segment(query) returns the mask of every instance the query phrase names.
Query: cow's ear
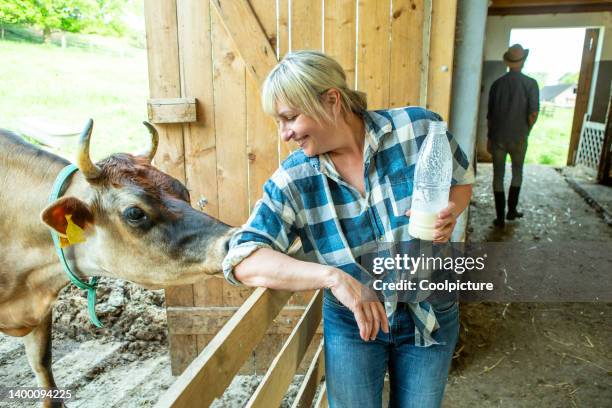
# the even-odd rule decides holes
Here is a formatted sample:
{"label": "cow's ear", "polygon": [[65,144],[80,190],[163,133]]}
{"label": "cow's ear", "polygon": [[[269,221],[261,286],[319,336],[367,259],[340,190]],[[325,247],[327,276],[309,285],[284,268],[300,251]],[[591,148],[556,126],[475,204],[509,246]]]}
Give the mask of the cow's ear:
{"label": "cow's ear", "polygon": [[68,224],[68,220],[70,220],[83,230],[94,223],[94,217],[88,205],[74,197],[62,197],[51,204],[41,212],[41,217],[42,221],[61,235],[66,235]]}

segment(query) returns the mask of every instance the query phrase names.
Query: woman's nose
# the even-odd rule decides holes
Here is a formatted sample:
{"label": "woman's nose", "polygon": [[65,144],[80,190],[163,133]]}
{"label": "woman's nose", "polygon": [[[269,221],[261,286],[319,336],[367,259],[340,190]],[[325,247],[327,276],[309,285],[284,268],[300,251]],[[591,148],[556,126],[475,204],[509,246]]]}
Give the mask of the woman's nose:
{"label": "woman's nose", "polygon": [[284,142],[288,142],[294,135],[294,131],[289,128],[285,126],[284,125],[281,129],[281,138]]}

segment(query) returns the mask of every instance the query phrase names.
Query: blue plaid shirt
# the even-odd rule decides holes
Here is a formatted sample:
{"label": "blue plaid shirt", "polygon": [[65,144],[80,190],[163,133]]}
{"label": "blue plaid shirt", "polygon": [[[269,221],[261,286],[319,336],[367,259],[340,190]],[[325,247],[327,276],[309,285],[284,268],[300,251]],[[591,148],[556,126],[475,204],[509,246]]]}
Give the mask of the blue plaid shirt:
{"label": "blue plaid shirt", "polygon": [[[364,156],[365,196],[341,178],[327,153],[309,158],[300,150],[293,152],[265,184],[263,197],[257,203],[249,219],[232,238],[229,251],[223,262],[223,269],[226,279],[233,284],[239,283],[233,275],[233,268],[258,248],[265,247],[286,253],[291,245],[299,238],[302,245],[298,258],[337,267],[357,278],[364,272],[370,274],[358,263],[361,256],[372,252],[372,244],[379,242],[405,242],[413,239],[408,233],[408,218],[404,214],[410,208],[415,167],[419,149],[427,134],[430,122],[442,120],[439,115],[418,106],[388,110],[368,111],[363,113],[366,132]],[[415,343],[418,347],[438,344],[431,335],[439,326],[433,309],[428,302],[408,303],[415,325]],[[447,133],[454,159],[452,184],[472,184],[474,180],[473,170],[465,154],[451,135]],[[397,297],[385,295],[385,307],[389,317],[396,309]]]}

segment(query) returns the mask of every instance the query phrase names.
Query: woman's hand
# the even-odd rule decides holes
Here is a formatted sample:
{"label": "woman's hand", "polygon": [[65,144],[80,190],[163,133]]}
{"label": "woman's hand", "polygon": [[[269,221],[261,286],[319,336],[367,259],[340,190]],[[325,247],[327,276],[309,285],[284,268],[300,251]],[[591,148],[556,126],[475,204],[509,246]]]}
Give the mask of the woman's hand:
{"label": "woman's hand", "polygon": [[[451,201],[448,206],[439,213],[436,221],[434,225],[433,242],[436,243],[444,243],[449,241],[457,221],[457,217],[455,214],[456,207],[455,203]],[[411,214],[411,210],[409,210],[404,214],[409,217]]]}
{"label": "woman's hand", "polygon": [[333,282],[330,288],[333,294],[339,301],[353,312],[359,328],[361,338],[366,341],[375,339],[380,329],[387,334],[389,331],[389,325],[385,309],[381,302],[377,300],[373,291],[362,284],[354,278],[340,269],[335,268],[332,272],[334,277]]}
{"label": "woman's hand", "polygon": [[444,243],[449,241],[457,221],[455,213],[455,204],[450,201],[448,206],[438,214],[438,217],[435,224],[435,228],[433,236],[434,238],[434,243]]}

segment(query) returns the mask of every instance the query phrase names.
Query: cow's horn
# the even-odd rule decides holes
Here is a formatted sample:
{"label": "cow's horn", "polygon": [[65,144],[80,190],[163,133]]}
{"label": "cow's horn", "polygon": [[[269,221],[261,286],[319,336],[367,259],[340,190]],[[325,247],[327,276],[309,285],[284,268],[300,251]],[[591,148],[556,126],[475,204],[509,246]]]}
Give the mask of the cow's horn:
{"label": "cow's horn", "polygon": [[80,170],[87,179],[94,179],[100,176],[101,172],[100,167],[93,163],[90,157],[89,152],[90,139],[93,126],[93,120],[89,119],[85,127],[80,136],[79,147],[77,154],[77,164]]}
{"label": "cow's horn", "polygon": [[155,127],[147,121],[143,121],[143,123],[148,129],[151,136],[150,146],[148,151],[142,155],[148,157],[149,161],[152,161],[156,153],[158,146],[159,140],[159,136],[157,131]]}

